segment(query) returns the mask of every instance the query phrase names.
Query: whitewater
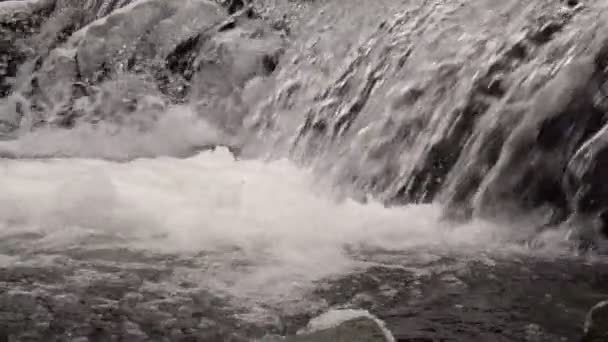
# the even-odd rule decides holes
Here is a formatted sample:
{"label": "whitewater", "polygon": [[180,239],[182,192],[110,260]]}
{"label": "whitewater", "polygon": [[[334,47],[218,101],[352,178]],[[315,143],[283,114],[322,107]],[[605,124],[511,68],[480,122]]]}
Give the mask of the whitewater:
{"label": "whitewater", "polygon": [[[0,267],[7,269],[74,270],[60,287],[61,291],[92,291],[97,286],[111,286],[115,291],[134,282],[136,292],[162,294],[169,303],[205,293],[211,298],[220,298],[224,310],[244,324],[256,327],[267,336],[292,318],[331,310],[312,321],[310,331],[328,328],[357,317],[372,317],[381,328],[386,324],[359,307],[358,300],[382,301],[365,297],[372,287],[353,297],[333,288],[334,283],[368,274],[374,279],[377,272],[395,274],[391,280],[379,281],[379,297],[394,301],[406,292],[415,301],[425,300],[424,289],[428,280],[440,274],[447,287],[465,288],[461,279],[478,267],[493,269],[501,262],[530,258],[537,261],[576,260],[578,254],[563,229],[536,234],[530,226],[505,226],[482,220],[458,223],[446,219],[439,204],[418,204],[390,207],[370,197],[365,201],[351,199],[322,174],[284,158],[260,159],[241,158],[222,146],[195,152],[191,147],[221,141],[222,135],[210,125],[193,117],[188,106],[178,106],[169,111],[168,121],[181,130],[168,129],[160,121],[159,128],[142,133],[123,129],[110,133],[101,126],[94,128],[85,125],[69,131],[42,131],[0,145],[9,158],[0,162],[0,249]],[[139,276],[139,272],[168,273],[160,278]],[[390,330],[385,330],[387,341],[395,341]],[[208,340],[227,340],[226,335],[219,335]],[[348,302],[335,306],[328,305],[335,300]],[[328,291],[331,297],[320,296],[319,292]]]}
{"label": "whitewater", "polygon": [[[169,156],[195,146],[189,136],[195,137],[201,145],[217,141],[219,133],[203,121],[179,125],[180,119],[194,120],[187,106],[176,107],[164,120],[176,126],[167,127],[161,123],[157,128],[141,135],[129,130],[110,135],[101,128],[78,128],[68,131],[38,132],[0,145],[12,158],[3,160],[0,169],[0,216],[2,240],[34,233],[37,238],[30,241],[14,241],[26,251],[58,253],[66,249],[126,248],[156,253],[187,255],[209,255],[213,265],[204,265],[200,274],[186,275],[199,278],[200,285],[224,291],[241,299],[275,301],[303,295],[318,281],[345,274],[375,264],[360,257],[365,252],[383,251],[404,252],[421,249],[440,254],[466,250],[471,257],[482,253],[531,252],[523,242],[525,230],[498,226],[489,222],[477,221],[459,225],[442,219],[440,207],[434,204],[388,207],[371,198],[365,204],[346,197],[328,181],[310,169],[299,167],[287,159],[271,160],[240,159],[223,146],[212,151],[192,152],[190,157],[178,158]],[[544,251],[556,255],[569,252],[562,232],[554,237],[556,244],[560,234],[565,243],[561,251],[553,244]],[[37,158],[35,154],[68,157]],[[243,263],[243,267],[234,267],[234,263]],[[141,154],[155,157],[133,157]]]}

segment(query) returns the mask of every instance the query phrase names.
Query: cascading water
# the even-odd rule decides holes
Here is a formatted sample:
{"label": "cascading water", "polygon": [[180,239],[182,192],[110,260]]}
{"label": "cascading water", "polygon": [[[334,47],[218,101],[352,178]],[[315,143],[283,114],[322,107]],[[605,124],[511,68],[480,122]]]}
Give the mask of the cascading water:
{"label": "cascading water", "polygon": [[0,328],[0,338],[23,340],[166,340],[227,341],[295,334],[311,317],[325,312],[301,331],[324,329],[339,317],[373,317],[388,340],[413,341],[418,339],[467,341],[481,336],[488,341],[551,341],[576,339],[584,311],[605,296],[602,257],[605,204],[602,174],[605,123],[606,37],[604,2],[510,1],[336,1],[86,0],[0,0]]}

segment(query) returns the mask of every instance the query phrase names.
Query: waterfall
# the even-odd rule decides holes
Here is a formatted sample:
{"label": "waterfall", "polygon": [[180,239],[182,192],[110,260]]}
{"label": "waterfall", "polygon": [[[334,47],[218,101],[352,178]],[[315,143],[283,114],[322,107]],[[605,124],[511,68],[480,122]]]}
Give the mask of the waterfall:
{"label": "waterfall", "polygon": [[[597,0],[139,0],[0,0],[0,341],[305,341],[310,340],[445,341],[573,341],[580,336],[585,311],[607,295],[608,189],[604,178],[608,169],[608,1]],[[604,308],[599,304],[587,315],[586,338],[605,336]]]}
{"label": "waterfall", "polygon": [[[441,203],[448,219],[466,220],[476,217],[502,222],[520,221],[540,227],[568,225],[596,235],[605,229],[605,192],[601,177],[605,127],[606,29],[603,24],[604,6],[600,1],[583,4],[543,1],[541,5],[513,2],[381,1],[370,7],[363,1],[300,1],[287,4],[262,0],[239,4],[199,0],[159,1],[87,0],[84,4],[68,0],[6,1],[0,5],[4,26],[28,27],[4,39],[13,43],[2,57],[4,69],[1,79],[4,109],[0,122],[5,138],[14,140],[4,155],[20,156],[18,142],[41,130],[59,130],[89,124],[150,129],[172,104],[189,103],[199,115],[222,131],[222,141],[249,156],[289,157],[324,174],[353,198],[364,200],[371,197],[390,206],[411,203]],[[29,155],[71,154],[57,149],[30,148]],[[30,13],[40,19],[22,21],[19,13]],[[120,157],[137,156],[134,151]]]}

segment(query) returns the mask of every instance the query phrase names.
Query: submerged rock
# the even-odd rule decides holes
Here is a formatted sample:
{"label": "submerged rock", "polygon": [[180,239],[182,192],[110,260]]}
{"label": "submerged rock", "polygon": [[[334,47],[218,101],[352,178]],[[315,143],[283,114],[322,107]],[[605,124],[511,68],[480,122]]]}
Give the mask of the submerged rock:
{"label": "submerged rock", "polygon": [[92,80],[105,77],[101,73],[127,72],[130,68],[142,67],[141,63],[153,63],[156,59],[162,60],[180,43],[198,32],[206,30],[224,18],[223,9],[213,2],[205,0],[196,0],[166,1],[158,0],[155,1],[136,2],[113,13],[106,17],[94,22],[72,36],[68,45],[76,49],[80,74],[86,80]]}
{"label": "submerged rock", "polygon": [[365,310],[361,310],[343,309],[344,310],[330,310],[311,320],[305,328],[299,331],[297,335],[287,337],[280,341],[295,342],[335,342],[394,342],[395,340],[390,331],[386,328],[384,323]]}
{"label": "submerged rock", "polygon": [[266,342],[351,342],[388,342],[383,331],[374,320],[367,318],[356,318],[358,319],[349,320],[334,327],[284,338],[268,339],[262,340]]}
{"label": "submerged rock", "polygon": [[607,301],[599,303],[593,307],[587,315],[584,328],[584,336],[580,342],[599,342],[608,341],[608,303]]}

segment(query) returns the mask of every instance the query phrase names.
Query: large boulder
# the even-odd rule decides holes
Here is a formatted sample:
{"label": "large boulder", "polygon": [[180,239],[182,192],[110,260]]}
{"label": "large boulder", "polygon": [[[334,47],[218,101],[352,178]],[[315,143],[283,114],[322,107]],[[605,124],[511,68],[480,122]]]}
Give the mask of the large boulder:
{"label": "large boulder", "polygon": [[210,121],[228,132],[236,135],[243,126],[243,121],[249,113],[250,106],[245,95],[249,82],[259,77],[266,77],[274,72],[283,49],[283,41],[278,33],[256,22],[248,22],[229,30],[218,33],[201,45],[201,49],[193,63],[194,73],[192,81],[191,101],[198,111]]}
{"label": "large boulder", "polygon": [[[17,64],[24,75],[15,87],[18,95],[0,103],[4,110],[4,131],[22,128],[27,117],[30,122],[25,129],[48,124],[71,127],[79,121],[99,121],[126,115],[137,110],[141,99],[155,97],[159,103],[192,101],[197,107],[201,116],[209,116],[210,120],[225,129],[237,129],[245,113],[241,93],[248,81],[259,76],[266,76],[275,69],[284,39],[273,29],[244,9],[230,17],[224,7],[212,0],[151,0],[107,2],[89,0],[80,9],[72,0],[60,0],[62,10],[57,10],[45,23],[45,29],[29,41],[37,40],[36,62],[28,65],[23,58]],[[62,40],[42,38],[57,37],[60,31],[68,35]],[[128,78],[130,87],[126,90],[123,86]]]}
{"label": "large boulder", "polygon": [[300,330],[296,335],[284,337],[268,337],[261,340],[264,342],[395,342],[395,339],[390,331],[385,327],[383,322],[364,310],[342,309],[344,310],[331,310],[311,320],[306,327]]}
{"label": "large boulder", "polygon": [[0,56],[0,98],[7,96],[14,89],[20,92],[22,85],[30,80],[13,80],[17,75],[18,69],[23,69],[24,79],[33,72],[32,67],[23,68],[23,64],[26,60],[37,59],[44,59],[49,52],[60,44],[66,41],[73,33],[89,23],[106,15],[115,10],[132,2],[133,0],[21,0],[17,1],[5,1],[0,3]]}
{"label": "large boulder", "polygon": [[137,64],[158,59],[162,60],[180,43],[194,35],[211,27],[226,18],[223,9],[215,3],[207,0],[187,0],[173,1],[150,0],[135,2],[114,12],[108,16],[94,22],[74,34],[70,39],[68,46],[76,49],[76,55],[78,59],[79,71],[83,79],[93,81],[107,76],[107,73],[126,72]]}

